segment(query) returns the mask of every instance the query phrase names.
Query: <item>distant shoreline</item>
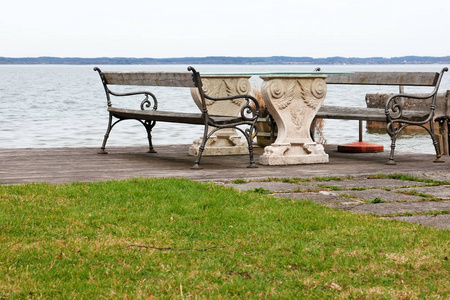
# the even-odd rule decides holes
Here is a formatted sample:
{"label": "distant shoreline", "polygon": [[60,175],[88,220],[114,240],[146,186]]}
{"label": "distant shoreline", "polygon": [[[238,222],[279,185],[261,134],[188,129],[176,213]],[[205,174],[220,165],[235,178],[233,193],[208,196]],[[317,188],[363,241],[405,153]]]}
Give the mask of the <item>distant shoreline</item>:
{"label": "distant shoreline", "polygon": [[407,56],[387,58],[381,57],[360,58],[356,57],[331,57],[323,58],[301,57],[274,56],[270,57],[231,57],[221,56],[199,57],[167,58],[143,58],[121,57],[103,57],[91,58],[69,57],[45,57],[23,57],[19,58],[7,57],[0,57],[0,65],[13,64],[17,65],[42,64],[88,65],[92,64],[107,65],[152,65],[175,64],[205,64],[228,65],[312,65],[316,64],[325,65],[352,65],[395,64],[450,64],[450,56],[441,57],[421,56]]}

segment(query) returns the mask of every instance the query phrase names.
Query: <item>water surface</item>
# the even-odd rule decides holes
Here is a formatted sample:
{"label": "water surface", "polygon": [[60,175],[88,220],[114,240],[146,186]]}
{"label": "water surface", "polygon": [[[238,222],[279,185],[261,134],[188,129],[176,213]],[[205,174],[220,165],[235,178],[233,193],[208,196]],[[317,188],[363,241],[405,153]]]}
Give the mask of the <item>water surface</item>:
{"label": "water surface", "polygon": [[[100,147],[106,129],[108,117],[106,110],[106,98],[97,72],[92,71],[94,66],[82,65],[0,65],[0,148],[76,147]],[[356,86],[329,86],[325,103],[332,105],[365,106],[365,93],[398,92],[398,87]],[[154,129],[154,145],[171,144],[188,144],[202,135],[202,126],[166,123],[158,123]],[[311,72],[317,66],[307,65],[197,65],[195,68],[202,73],[277,72]],[[389,71],[439,71],[445,66],[437,65],[321,65],[322,72]],[[128,145],[146,145],[146,131],[137,121],[127,121],[117,125],[112,132],[108,144],[117,146]],[[358,141],[358,121],[332,120],[325,120],[324,136],[329,144],[337,144]],[[160,109],[172,109],[196,112],[197,108],[191,99],[189,89],[166,89],[167,101],[160,101]],[[426,135],[403,135],[398,142],[398,150],[426,153],[434,153],[431,139]],[[110,65],[99,66],[102,70],[129,71],[186,71],[187,66],[175,65]],[[389,147],[390,141],[388,134],[372,134],[364,131],[364,140]],[[440,88],[440,93],[450,90],[450,77],[446,74]],[[261,82],[255,75],[250,80],[257,90]],[[426,92],[430,89],[406,89],[406,92]]]}

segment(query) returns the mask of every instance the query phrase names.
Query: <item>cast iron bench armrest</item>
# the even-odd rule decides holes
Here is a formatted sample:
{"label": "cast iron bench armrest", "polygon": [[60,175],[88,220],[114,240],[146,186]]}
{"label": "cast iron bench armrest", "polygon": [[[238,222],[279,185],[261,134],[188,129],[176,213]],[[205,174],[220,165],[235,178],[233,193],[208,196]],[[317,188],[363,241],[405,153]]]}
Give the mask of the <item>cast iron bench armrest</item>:
{"label": "cast iron bench armrest", "polygon": [[[428,122],[433,118],[436,105],[436,94],[438,90],[439,85],[437,85],[435,89],[430,94],[424,95],[402,94],[396,94],[391,96],[386,100],[385,105],[385,114],[387,122],[410,122],[410,125],[419,125]],[[429,108],[426,118],[422,119],[418,122],[411,121],[411,117],[406,115],[409,114],[414,113],[414,111],[408,111],[403,108],[401,104],[397,100],[402,98],[405,99],[410,99],[423,100],[427,99],[432,98],[432,102]]]}
{"label": "cast iron bench armrest", "polygon": [[247,95],[237,95],[226,97],[222,97],[216,98],[205,95],[205,99],[207,99],[211,101],[230,101],[239,99],[243,99],[247,102],[243,105],[240,112],[240,116],[241,120],[251,122],[255,122],[258,118],[260,114],[260,109],[258,101],[253,96]]}

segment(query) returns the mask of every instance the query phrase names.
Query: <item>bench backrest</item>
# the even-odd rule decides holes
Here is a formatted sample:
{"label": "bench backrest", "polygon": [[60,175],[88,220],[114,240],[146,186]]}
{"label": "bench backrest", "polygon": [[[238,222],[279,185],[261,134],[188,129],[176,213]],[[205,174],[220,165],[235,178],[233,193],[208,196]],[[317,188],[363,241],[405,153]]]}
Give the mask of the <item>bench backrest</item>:
{"label": "bench backrest", "polygon": [[440,73],[434,72],[357,72],[350,74],[330,74],[325,80],[327,84],[341,84],[364,85],[388,85],[411,86],[436,86],[439,82]]}
{"label": "bench backrest", "polygon": [[102,72],[104,81],[105,79],[105,84],[110,85],[124,85],[147,86],[156,86],[179,87],[196,87],[193,78],[193,72]]}

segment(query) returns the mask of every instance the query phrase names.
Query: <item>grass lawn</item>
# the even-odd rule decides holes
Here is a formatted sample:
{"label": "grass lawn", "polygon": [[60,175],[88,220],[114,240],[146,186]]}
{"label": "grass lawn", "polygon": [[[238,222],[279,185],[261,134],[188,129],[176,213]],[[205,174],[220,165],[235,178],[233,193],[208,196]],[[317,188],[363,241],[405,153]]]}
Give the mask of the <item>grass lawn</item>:
{"label": "grass lawn", "polygon": [[249,298],[289,298],[432,299],[448,299],[450,295],[450,231],[394,221],[381,220],[371,216],[330,209],[308,201],[275,198],[263,193],[238,191],[211,183],[202,183],[181,179],[132,179],[134,180],[58,185],[41,184],[0,186],[0,299],[81,298],[157,299],[210,298],[236,299]]}

